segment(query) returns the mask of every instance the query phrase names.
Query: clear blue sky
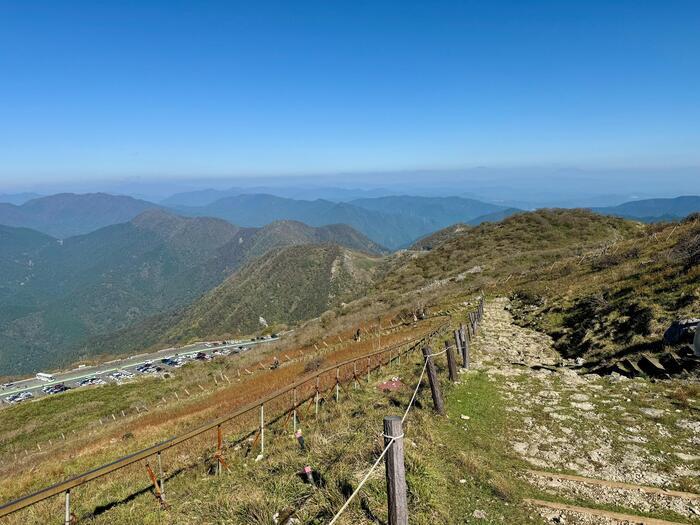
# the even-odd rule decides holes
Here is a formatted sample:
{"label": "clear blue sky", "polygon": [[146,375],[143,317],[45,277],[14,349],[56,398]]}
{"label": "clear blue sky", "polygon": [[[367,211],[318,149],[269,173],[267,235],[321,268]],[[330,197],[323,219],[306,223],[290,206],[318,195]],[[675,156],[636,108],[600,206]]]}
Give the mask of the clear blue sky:
{"label": "clear blue sky", "polygon": [[141,1],[128,2],[0,0],[0,180],[7,181],[52,180],[76,176],[109,177],[117,175],[218,175],[489,166],[554,165],[581,166],[700,166],[700,1],[595,0],[410,2],[356,1],[215,2]]}

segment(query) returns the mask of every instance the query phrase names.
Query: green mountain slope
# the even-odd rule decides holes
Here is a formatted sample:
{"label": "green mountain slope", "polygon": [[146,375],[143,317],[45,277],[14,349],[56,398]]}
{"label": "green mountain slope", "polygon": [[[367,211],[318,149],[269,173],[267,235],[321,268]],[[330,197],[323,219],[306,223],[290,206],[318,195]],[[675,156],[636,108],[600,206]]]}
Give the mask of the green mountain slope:
{"label": "green mountain slope", "polygon": [[458,223],[447,227],[421,238],[411,245],[409,249],[414,250],[430,250],[450,239],[460,235],[470,228],[469,225],[462,223]]}
{"label": "green mountain slope", "polygon": [[467,222],[480,216],[502,211],[504,207],[487,203],[473,199],[457,197],[430,197],[408,196],[390,196],[386,197],[353,200],[349,204],[376,211],[387,212],[404,216],[418,217],[426,221],[426,225],[433,231],[460,222]]}
{"label": "green mountain slope", "polygon": [[562,261],[546,271],[519,276],[509,283],[510,291],[516,299],[516,312],[522,322],[546,331],[554,338],[556,347],[565,357],[581,357],[593,363],[617,357],[636,356],[643,352],[656,353],[661,351],[663,333],[675,319],[700,317],[700,215],[696,214],[679,223],[644,226],[636,235],[586,251],[574,260]]}
{"label": "green mountain slope", "polygon": [[[315,229],[300,223],[284,222],[257,229],[239,228],[219,219],[178,217],[159,210],[150,210],[130,222],[107,227],[88,234],[59,241],[30,230],[3,227],[0,231],[0,269],[5,270],[0,292],[3,301],[0,310],[0,374],[16,373],[69,362],[79,357],[106,353],[98,343],[101,338],[139,324],[150,318],[183,308],[207,291],[219,284],[241,266],[271,249],[298,244],[331,242],[346,243],[353,248],[367,252],[380,251],[378,246],[348,227],[338,226]],[[118,346],[110,350],[125,350]]]}
{"label": "green mountain slope", "polygon": [[27,227],[59,238],[63,238],[87,233],[106,226],[128,221],[146,210],[157,208],[156,204],[126,196],[117,196],[103,193],[81,194],[63,193],[30,200],[19,206],[7,203],[0,203],[0,224],[18,227]]}
{"label": "green mountain slope", "polygon": [[499,223],[486,224],[459,231],[448,229],[435,235],[431,251],[399,253],[391,258],[389,272],[375,284],[375,292],[385,301],[409,300],[426,304],[480,289],[491,295],[510,295],[514,300],[514,313],[521,322],[548,333],[554,338],[556,347],[564,357],[581,357],[593,364],[605,363],[616,358],[660,352],[663,333],[674,319],[700,317],[700,218],[697,213],[681,222],[661,225],[648,225],[580,210],[541,210],[512,216]]}
{"label": "green mountain slope", "polygon": [[647,199],[628,202],[616,206],[600,208],[593,208],[594,211],[605,214],[652,222],[667,220],[674,220],[681,219],[695,212],[700,212],[700,196],[682,196],[674,198]]}
{"label": "green mountain slope", "polygon": [[517,208],[506,208],[501,210],[490,213],[485,214],[469,220],[468,223],[472,225],[476,225],[480,224],[484,222],[498,222],[506,218],[521,212],[524,211]]}
{"label": "green mountain slope", "polygon": [[582,210],[539,210],[534,212],[516,214],[498,223],[485,223],[466,229],[457,235],[447,234],[445,240],[429,251],[418,254],[408,253],[395,257],[391,263],[392,267],[378,287],[384,291],[404,292],[427,285],[436,280],[454,278],[477,265],[485,270],[479,281],[486,276],[494,279],[523,271],[574,254],[589,245],[630,235],[639,227],[625,220],[601,215]]}
{"label": "green mountain slope", "polygon": [[359,297],[365,292],[382,260],[334,245],[302,245],[276,250],[246,266],[219,286],[208,293],[183,313],[182,318],[166,335],[167,340],[175,342],[206,336],[246,333],[260,328],[259,318],[263,317],[270,324],[299,322],[319,315],[330,308]]}
{"label": "green mountain slope", "polygon": [[334,224],[346,224],[361,232],[378,244],[391,248],[395,248],[404,244],[427,232],[422,220],[369,210],[345,203],[337,203],[321,199],[312,201],[291,199],[262,194],[240,195],[223,198],[203,207],[176,207],[179,212],[190,215],[218,217],[233,223],[251,227],[258,227],[275,221],[284,220],[298,221],[313,226],[324,226]]}

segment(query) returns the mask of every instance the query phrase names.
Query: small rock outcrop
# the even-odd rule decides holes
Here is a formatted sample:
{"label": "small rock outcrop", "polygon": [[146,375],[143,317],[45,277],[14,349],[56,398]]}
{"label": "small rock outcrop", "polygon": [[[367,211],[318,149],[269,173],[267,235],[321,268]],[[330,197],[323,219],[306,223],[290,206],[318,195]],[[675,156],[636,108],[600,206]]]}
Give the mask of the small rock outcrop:
{"label": "small rock outcrop", "polygon": [[696,318],[691,318],[674,321],[665,332],[663,338],[664,344],[672,346],[687,343],[691,343],[697,331],[697,328],[700,323],[700,319]]}

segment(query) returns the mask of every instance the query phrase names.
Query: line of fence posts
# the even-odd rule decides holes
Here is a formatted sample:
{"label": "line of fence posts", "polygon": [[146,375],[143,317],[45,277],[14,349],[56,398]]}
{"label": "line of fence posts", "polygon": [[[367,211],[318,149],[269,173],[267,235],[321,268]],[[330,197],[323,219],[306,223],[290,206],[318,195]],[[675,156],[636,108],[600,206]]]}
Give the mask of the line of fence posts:
{"label": "line of fence posts", "polygon": [[[407,493],[404,464],[404,451],[402,418],[395,416],[386,416],[384,420],[384,439],[385,445],[388,449],[385,458],[388,513],[388,525],[408,525],[408,517]],[[440,415],[445,415],[444,402],[434,362],[432,349],[427,346],[422,348],[435,411]],[[455,343],[454,347],[462,352],[464,367],[467,368],[469,363],[468,350],[468,343],[469,337],[462,324],[459,330],[454,331]],[[457,370],[453,348],[449,341],[445,341],[445,350],[449,379],[453,382],[457,382]],[[469,312],[469,317],[472,333],[476,334],[477,326],[483,318],[484,304],[483,294],[481,295],[476,312]]]}
{"label": "line of fence posts", "polygon": [[[388,447],[385,459],[389,514],[389,525],[408,525],[408,513],[404,461],[402,418],[395,416],[384,417],[384,427],[385,447]],[[422,351],[430,386],[435,411],[441,415],[445,414],[444,403],[434,362],[431,347],[423,347]],[[161,504],[165,507],[164,478],[160,451],[157,455],[158,467],[158,478],[146,462],[146,467],[154,485],[154,494]],[[455,331],[455,347],[461,351],[464,367],[468,366],[468,337],[462,324],[460,330]],[[217,425],[217,443],[215,472],[220,475],[222,468],[228,468],[223,458],[223,449],[221,425]],[[455,382],[457,377],[455,360],[451,345],[445,341],[450,380]],[[71,511],[71,492],[69,488],[65,493],[65,524],[70,525],[76,522],[76,517]],[[470,312],[469,317],[473,335],[476,334],[476,326],[483,316],[483,294],[475,313]],[[257,437],[260,441],[260,457],[264,454],[264,406],[262,402],[259,407],[260,424]],[[315,400],[315,410],[318,415],[319,401],[319,379],[317,375],[314,395],[310,398]],[[294,389],[293,416],[295,427],[297,422],[296,403],[296,389]],[[304,450],[302,434],[295,428],[295,436]],[[370,357],[367,356],[367,379],[370,380]],[[339,381],[338,370],[336,370],[336,396],[339,396],[338,387]],[[356,381],[356,374],[354,369],[353,378]]]}

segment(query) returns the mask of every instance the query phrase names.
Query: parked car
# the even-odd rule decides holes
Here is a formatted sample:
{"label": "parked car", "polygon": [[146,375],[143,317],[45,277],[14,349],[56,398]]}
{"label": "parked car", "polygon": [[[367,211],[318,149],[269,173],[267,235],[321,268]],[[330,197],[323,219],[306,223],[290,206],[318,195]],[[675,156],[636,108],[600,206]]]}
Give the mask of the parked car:
{"label": "parked car", "polygon": [[5,398],[5,402],[12,404],[20,403],[21,402],[34,397],[31,392],[22,392],[20,393],[13,394]]}
{"label": "parked car", "polygon": [[116,381],[120,382],[121,381],[133,378],[134,376],[132,373],[121,370],[119,370],[110,374],[109,377],[110,377]]}
{"label": "parked car", "polygon": [[103,379],[96,377],[89,377],[83,379],[79,381],[78,385],[80,386],[99,385],[106,384],[106,383]]}
{"label": "parked car", "polygon": [[62,383],[58,384],[43,387],[42,390],[45,394],[51,395],[61,393],[71,389]]}

